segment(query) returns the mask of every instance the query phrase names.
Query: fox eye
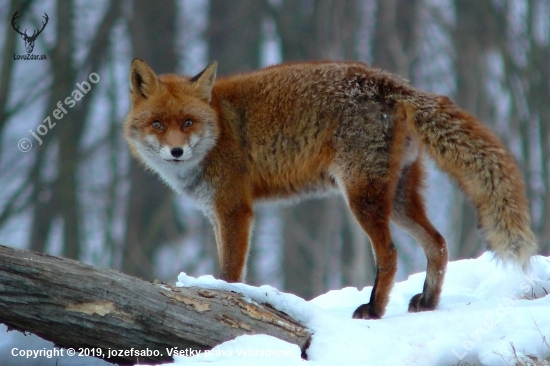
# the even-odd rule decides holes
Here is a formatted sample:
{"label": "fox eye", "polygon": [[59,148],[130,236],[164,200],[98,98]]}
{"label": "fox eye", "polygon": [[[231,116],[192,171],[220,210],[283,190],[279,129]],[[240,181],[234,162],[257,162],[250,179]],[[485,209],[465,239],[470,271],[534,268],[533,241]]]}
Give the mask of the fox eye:
{"label": "fox eye", "polygon": [[159,120],[155,120],[152,124],[152,127],[155,129],[159,130],[163,129],[163,125],[162,124]]}
{"label": "fox eye", "polygon": [[185,120],[183,127],[186,128],[191,127],[193,125],[193,121],[190,119],[186,119],[188,120]]}

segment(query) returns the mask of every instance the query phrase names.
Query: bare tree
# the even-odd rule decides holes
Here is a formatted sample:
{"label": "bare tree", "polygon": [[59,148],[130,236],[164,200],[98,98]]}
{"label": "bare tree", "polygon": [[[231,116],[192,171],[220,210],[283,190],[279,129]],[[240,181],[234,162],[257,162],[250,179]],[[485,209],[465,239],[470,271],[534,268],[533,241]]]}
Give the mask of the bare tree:
{"label": "bare tree", "polygon": [[[208,30],[209,59],[219,61],[218,72],[219,76],[254,70],[261,66],[261,47],[263,40],[263,29],[266,13],[261,1],[249,0],[237,0],[229,2],[224,0],[211,0]],[[253,284],[260,284],[260,279],[266,277],[256,271],[261,267],[252,264],[260,260],[258,251],[259,244],[257,235],[253,235],[249,252],[247,278],[247,282]],[[261,216],[265,211],[255,210],[255,223],[262,222]]]}
{"label": "bare tree", "polygon": [[211,0],[210,7],[208,37],[210,59],[219,60],[218,75],[224,75],[253,70],[260,66],[260,47],[262,39],[262,7],[260,2],[251,0],[234,0],[229,2],[222,0]]}
{"label": "bare tree", "polygon": [[[550,15],[550,8],[545,1],[527,1],[523,3],[525,11],[521,11],[521,2],[506,1],[501,7],[493,5],[492,13],[497,30],[498,50],[504,62],[505,75],[504,80],[512,101],[510,118],[511,126],[510,140],[520,145],[520,161],[527,185],[527,191],[532,207],[534,222],[534,231],[540,237],[541,253],[546,254],[550,253],[550,174],[549,170],[550,144],[550,120],[548,119],[550,108],[547,102],[550,96],[550,87],[547,82],[550,71],[550,67],[547,61],[550,54],[550,36],[548,29],[541,25]],[[512,19],[509,14],[514,14],[517,19]],[[546,28],[546,35],[542,32]]]}
{"label": "bare tree", "polygon": [[[326,291],[330,286],[331,280],[344,283],[357,282],[349,271],[343,279],[340,274],[341,260],[350,261],[355,258],[355,267],[359,266],[365,268],[368,256],[356,256],[357,253],[365,254],[362,250],[356,251],[354,244],[365,244],[366,240],[354,239],[358,231],[349,226],[348,216],[343,215],[343,209],[347,210],[340,197],[332,197],[328,199],[307,201],[294,207],[287,207],[282,210],[284,231],[284,289],[308,299]],[[287,61],[306,60],[326,60],[351,59],[355,58],[355,45],[358,22],[358,4],[354,0],[345,2],[326,0],[312,2],[293,0],[286,0],[276,5],[268,1],[264,1],[265,8],[275,21],[282,44],[283,59]],[[342,249],[347,252],[340,257]]]}
{"label": "bare tree", "polygon": [[[456,22],[451,34],[455,50],[456,92],[455,99],[460,106],[487,123],[491,121],[489,102],[484,87],[486,70],[484,61],[488,51],[495,46],[496,36],[498,34],[490,3],[465,0],[455,1]],[[457,233],[456,246],[450,250],[455,253],[454,258],[472,258],[483,250],[482,241],[477,229],[477,221],[475,211],[472,205],[459,190],[455,188],[454,197],[456,209],[454,213]]]}
{"label": "bare tree", "polygon": [[414,0],[403,2],[395,0],[378,0],[376,8],[376,22],[372,47],[373,53],[373,65],[397,74],[406,79],[410,79],[411,71],[414,62],[416,58],[421,38],[421,21],[420,17],[421,7],[424,5],[422,0]]}
{"label": "bare tree", "polygon": [[[44,142],[36,156],[35,163],[31,169],[30,178],[33,183],[32,199],[34,220],[31,229],[31,242],[30,247],[34,250],[43,251],[46,238],[52,229],[56,219],[61,219],[62,225],[63,255],[69,258],[79,258],[82,249],[78,245],[82,229],[82,210],[78,195],[79,184],[77,175],[81,157],[79,147],[92,100],[91,96],[96,90],[91,89],[88,95],[63,117],[63,126],[52,130],[43,138]],[[87,77],[91,70],[98,70],[106,59],[106,53],[99,51],[107,48],[111,28],[120,15],[120,7],[118,3],[111,3],[93,38],[83,65],[77,68],[73,60],[75,38],[65,36],[74,33],[74,22],[70,21],[74,13],[74,2],[68,1],[57,4],[55,18],[67,20],[57,22],[57,41],[53,49],[48,51],[51,56],[53,77],[51,89],[44,115],[48,115],[58,108],[58,103],[66,98],[74,90],[76,83],[81,82],[83,71],[88,70]],[[44,178],[43,169],[52,165],[57,167],[56,177]],[[52,155],[57,157],[55,161],[47,161]],[[49,150],[57,150],[57,154],[48,153]]]}
{"label": "bare tree", "polygon": [[[148,171],[132,158],[130,170],[130,188],[122,266],[122,271],[140,278],[152,280],[154,276],[153,261],[157,247],[173,238],[167,235],[179,230],[169,230],[173,227],[184,228],[178,222],[177,215],[173,205],[174,196],[171,190],[154,175]],[[176,5],[174,0],[163,1],[162,3],[142,0],[135,0],[132,5],[133,17],[131,21],[131,33],[133,49],[133,57],[138,57],[146,60],[157,73],[173,73],[177,65],[176,49],[175,49]]]}

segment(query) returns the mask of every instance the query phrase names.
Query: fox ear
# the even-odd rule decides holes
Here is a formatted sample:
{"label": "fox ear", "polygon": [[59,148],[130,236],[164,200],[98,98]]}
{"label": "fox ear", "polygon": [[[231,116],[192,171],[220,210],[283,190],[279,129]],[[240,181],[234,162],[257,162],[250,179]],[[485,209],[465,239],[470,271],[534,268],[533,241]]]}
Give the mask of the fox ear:
{"label": "fox ear", "polygon": [[130,70],[130,97],[131,101],[134,105],[140,101],[148,98],[153,95],[158,91],[159,85],[158,77],[148,65],[142,60],[136,57],[132,62]]}
{"label": "fox ear", "polygon": [[217,62],[213,61],[202,71],[194,77],[189,80],[194,83],[193,87],[195,96],[209,103],[211,100],[211,93],[216,77],[217,66]]}

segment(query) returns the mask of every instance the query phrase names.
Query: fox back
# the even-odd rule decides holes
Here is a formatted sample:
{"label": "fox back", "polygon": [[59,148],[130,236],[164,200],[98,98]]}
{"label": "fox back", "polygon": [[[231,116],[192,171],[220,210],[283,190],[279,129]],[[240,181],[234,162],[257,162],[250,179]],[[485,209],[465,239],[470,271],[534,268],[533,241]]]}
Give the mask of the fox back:
{"label": "fox back", "polygon": [[[172,178],[175,172],[193,167],[210,152],[210,157],[219,156],[225,165],[240,172],[250,186],[252,197],[258,199],[283,199],[322,195],[337,188],[335,169],[340,170],[339,161],[353,159],[364,163],[372,174],[384,175],[388,173],[388,165],[382,150],[388,152],[391,139],[380,139],[394,122],[392,108],[368,99],[367,77],[364,73],[366,65],[358,63],[307,63],[272,67],[261,71],[219,79],[214,86],[208,78],[216,73],[207,69],[194,78],[171,75],[164,75],[155,80],[156,75],[145,72],[143,78],[149,80],[132,90],[131,96],[133,107],[125,123],[126,136],[133,153],[150,168],[156,171],[179,193],[186,193]],[[210,94],[204,91],[214,87],[216,98],[210,103]],[[154,129],[156,119],[163,125]],[[134,76],[135,83],[141,81]],[[158,160],[153,165],[151,159]],[[192,126],[185,127],[186,122]]]}

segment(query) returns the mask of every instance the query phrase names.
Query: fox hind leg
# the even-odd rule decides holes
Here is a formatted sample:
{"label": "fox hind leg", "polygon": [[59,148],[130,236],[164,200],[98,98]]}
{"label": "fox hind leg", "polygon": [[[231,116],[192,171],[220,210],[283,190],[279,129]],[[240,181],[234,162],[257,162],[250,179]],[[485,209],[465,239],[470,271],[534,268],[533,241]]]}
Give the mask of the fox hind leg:
{"label": "fox hind leg", "polygon": [[420,159],[404,168],[399,179],[394,197],[391,219],[397,226],[406,231],[423,247],[427,260],[427,268],[426,277],[422,293],[416,295],[410,300],[408,312],[414,312],[433,310],[437,306],[441,292],[448,258],[448,253],[445,240],[430,222],[427,216],[423,198],[421,192],[423,181],[423,174],[422,163]]}
{"label": "fox hind leg", "polygon": [[376,279],[371,294],[369,303],[359,306],[353,314],[353,318],[364,319],[377,319],[382,317],[389,299],[389,294],[393,285],[393,281],[397,268],[397,252],[391,238],[389,225],[391,210],[391,190],[388,183],[378,182],[370,182],[362,187],[354,187],[346,190],[350,208],[362,227],[369,236],[376,261]]}
{"label": "fox hind leg", "polygon": [[[393,110],[386,110],[386,106],[375,105],[369,106],[371,111],[365,116],[368,128],[364,133],[352,135],[356,140],[349,141],[341,150],[345,152],[349,146],[359,146],[365,148],[351,157],[344,154],[341,158],[343,178],[342,180],[348,200],[350,209],[370,239],[376,263],[376,276],[369,303],[359,306],[353,314],[353,318],[368,319],[374,319],[381,318],[384,314],[397,269],[397,251],[392,240],[389,226],[392,209],[392,203],[407,146],[406,128],[404,124],[407,118],[406,111],[401,104]],[[385,136],[383,144],[380,136]],[[393,126],[392,130],[387,128]]]}

